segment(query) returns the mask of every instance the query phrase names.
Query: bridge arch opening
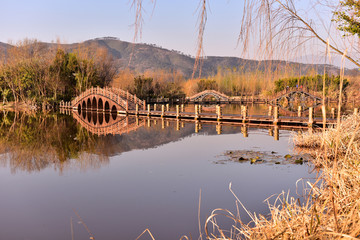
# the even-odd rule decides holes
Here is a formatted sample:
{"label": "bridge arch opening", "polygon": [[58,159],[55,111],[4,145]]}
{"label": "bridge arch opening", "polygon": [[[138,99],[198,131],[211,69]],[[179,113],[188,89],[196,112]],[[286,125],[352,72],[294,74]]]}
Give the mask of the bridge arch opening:
{"label": "bridge arch opening", "polygon": [[85,110],[86,110],[86,103],[83,99],[82,104],[82,109]]}
{"label": "bridge arch opening", "polygon": [[110,106],[108,101],[106,101],[104,107],[104,111],[105,111],[109,112],[110,110]]}
{"label": "bridge arch opening", "polygon": [[117,116],[117,109],[115,105],[113,105],[111,111],[111,115],[113,120],[116,120]]}
{"label": "bridge arch opening", "polygon": [[103,103],[103,102],[102,98],[99,98],[98,103],[98,107],[97,107],[99,111],[103,111],[103,106],[104,108]]}
{"label": "bridge arch opening", "polygon": [[220,101],[220,98],[217,96],[213,94],[208,94],[204,95],[201,99],[198,100],[206,102],[212,102],[216,101],[216,102]]}
{"label": "bridge arch opening", "polygon": [[81,106],[82,105],[78,104],[77,109],[79,115],[81,115]]}
{"label": "bridge arch opening", "polygon": [[110,114],[109,113],[105,113],[105,122],[108,123],[109,123],[110,119]]}
{"label": "bridge arch opening", "polygon": [[82,116],[85,121],[86,119],[86,111],[82,111]]}
{"label": "bridge arch opening", "polygon": [[100,113],[99,113],[98,117],[99,125],[102,125],[103,124],[104,116],[102,112]]}
{"label": "bridge arch opening", "polygon": [[89,111],[87,114],[87,119],[88,123],[91,123],[91,114]]}
{"label": "bridge arch opening", "polygon": [[96,110],[97,108],[97,101],[95,97],[93,97],[92,104],[92,110]]}
{"label": "bridge arch opening", "polygon": [[89,97],[87,100],[87,104],[86,105],[88,110],[91,110],[92,108],[91,101]]}
{"label": "bridge arch opening", "polygon": [[93,124],[96,125],[97,123],[97,113],[95,112],[93,112],[92,115]]}

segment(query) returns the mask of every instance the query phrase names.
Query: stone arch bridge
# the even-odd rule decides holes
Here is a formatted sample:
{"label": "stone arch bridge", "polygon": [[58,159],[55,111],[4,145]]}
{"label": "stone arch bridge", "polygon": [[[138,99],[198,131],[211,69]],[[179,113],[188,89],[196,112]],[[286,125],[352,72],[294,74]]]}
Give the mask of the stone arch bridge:
{"label": "stone arch bridge", "polygon": [[60,103],[60,108],[68,108],[77,110],[82,111],[87,111],[108,112],[125,113],[130,110],[135,110],[137,105],[139,109],[145,109],[146,103],[142,100],[131,94],[127,91],[118,88],[108,87],[103,88],[97,87],[92,87],[83,92],[78,96],[70,102],[64,102]]}
{"label": "stone arch bridge", "polygon": [[210,97],[214,97],[216,100],[217,101],[229,101],[230,99],[230,97],[224,94],[214,90],[206,90],[192,96],[186,99],[190,102],[201,102],[206,98],[210,96]]}
{"label": "stone arch bridge", "polygon": [[318,96],[314,93],[310,93],[301,89],[299,89],[295,88],[281,93],[277,96],[269,103],[273,105],[273,106],[277,106],[283,109],[288,110],[292,112],[298,111],[296,107],[301,107],[302,111],[306,110],[310,107],[315,107],[319,105],[320,105],[323,100],[321,96]]}

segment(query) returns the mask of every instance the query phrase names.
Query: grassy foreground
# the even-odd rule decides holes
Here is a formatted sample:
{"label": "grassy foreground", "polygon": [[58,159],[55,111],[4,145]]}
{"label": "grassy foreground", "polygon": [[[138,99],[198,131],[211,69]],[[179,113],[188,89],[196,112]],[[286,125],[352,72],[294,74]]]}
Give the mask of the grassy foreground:
{"label": "grassy foreground", "polygon": [[[343,118],[339,126],[328,129],[323,132],[311,132],[301,133],[294,136],[294,144],[299,148],[313,154],[315,166],[321,166],[321,174],[315,182],[305,182],[308,187],[305,195],[302,200],[290,197],[284,193],[277,197],[274,204],[269,205],[271,215],[267,217],[248,213],[252,219],[251,223],[243,224],[238,216],[224,210],[215,210],[205,223],[205,234],[207,239],[360,239],[360,233],[360,133],[360,115],[352,115]],[[232,228],[227,230],[222,229],[216,223],[216,219],[219,215],[227,217],[234,221]],[[238,198],[239,206],[243,206]]]}

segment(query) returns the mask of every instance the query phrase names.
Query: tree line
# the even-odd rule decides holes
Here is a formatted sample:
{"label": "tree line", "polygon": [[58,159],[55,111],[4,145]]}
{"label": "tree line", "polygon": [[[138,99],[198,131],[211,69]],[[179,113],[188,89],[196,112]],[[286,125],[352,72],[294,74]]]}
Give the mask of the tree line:
{"label": "tree line", "polygon": [[44,103],[53,103],[62,100],[68,101],[74,96],[92,86],[98,86],[103,87],[109,84],[113,78],[116,72],[112,60],[106,50],[99,48],[95,53],[91,53],[85,48],[80,48],[72,52],[68,52],[59,46],[53,46],[35,41],[25,40],[16,46],[8,48],[1,58],[0,71],[0,96],[3,102],[9,101],[20,102],[25,102],[33,104]]}

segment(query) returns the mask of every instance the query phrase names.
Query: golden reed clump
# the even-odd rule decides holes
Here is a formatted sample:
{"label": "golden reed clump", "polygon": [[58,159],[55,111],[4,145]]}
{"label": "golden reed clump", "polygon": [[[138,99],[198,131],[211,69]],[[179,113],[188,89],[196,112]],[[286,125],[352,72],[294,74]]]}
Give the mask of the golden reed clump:
{"label": "golden reed clump", "polygon": [[[360,153],[359,149],[360,139],[360,115],[352,115],[346,117],[341,121],[340,126],[328,129],[323,132],[303,133],[294,136],[295,145],[299,148],[304,148],[313,153],[315,166],[321,164],[320,176],[313,182],[305,182],[309,186],[304,197],[297,199],[288,195],[290,194],[283,193],[278,196],[273,204],[269,204],[270,216],[265,216],[248,213],[252,221],[246,224],[241,221],[239,214],[235,214],[222,209],[216,209],[207,220],[205,226],[205,232],[207,239],[360,239]],[[231,219],[234,223],[230,229],[223,230],[216,219],[221,216]],[[236,198],[238,205],[246,209],[233,192],[230,184],[230,190]]]}

